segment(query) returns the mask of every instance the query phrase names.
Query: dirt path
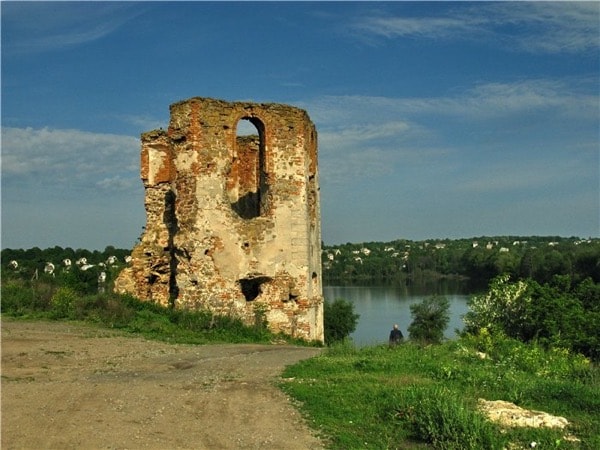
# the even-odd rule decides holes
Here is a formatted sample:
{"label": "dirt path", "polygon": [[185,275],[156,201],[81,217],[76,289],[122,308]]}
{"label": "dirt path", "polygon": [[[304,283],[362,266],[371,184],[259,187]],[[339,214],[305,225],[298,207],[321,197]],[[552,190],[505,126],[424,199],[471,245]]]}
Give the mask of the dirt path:
{"label": "dirt path", "polygon": [[320,349],[272,345],[211,345],[205,346],[171,345],[86,326],[51,322],[20,322],[2,318],[2,449],[302,449],[321,449],[324,445],[311,432],[289,400],[273,383],[285,366],[318,354]]}

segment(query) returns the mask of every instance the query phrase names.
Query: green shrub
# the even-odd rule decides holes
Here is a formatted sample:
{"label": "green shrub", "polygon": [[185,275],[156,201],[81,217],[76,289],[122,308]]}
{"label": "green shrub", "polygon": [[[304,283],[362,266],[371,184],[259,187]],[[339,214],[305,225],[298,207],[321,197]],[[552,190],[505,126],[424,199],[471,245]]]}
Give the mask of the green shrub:
{"label": "green shrub", "polygon": [[529,307],[531,299],[527,294],[528,284],[522,280],[511,284],[509,275],[503,275],[495,278],[490,282],[488,291],[482,294],[473,296],[468,300],[469,312],[464,316],[465,333],[475,333],[484,328],[495,334],[499,331],[512,335],[509,330],[515,330],[522,327],[521,320],[525,318],[525,312]]}
{"label": "green shrub", "polygon": [[428,443],[432,448],[441,449],[473,450],[488,449],[504,449],[504,443],[499,432],[484,416],[462,400],[461,396],[442,387],[415,387],[403,392],[403,405],[398,408],[398,417],[404,421],[408,421],[414,438]]}
{"label": "green shrub", "polygon": [[51,308],[51,316],[54,318],[75,318],[75,306],[79,295],[72,289],[68,287],[60,287],[53,295],[50,302]]}
{"label": "green shrub", "polygon": [[135,311],[127,305],[127,303],[122,299],[126,296],[118,296],[112,295],[107,297],[100,296],[101,299],[106,298],[104,305],[104,307],[99,309],[99,318],[102,323],[112,328],[122,328],[126,326],[135,314]]}
{"label": "green shrub", "polygon": [[134,317],[127,326],[130,331],[145,334],[143,335],[164,334],[170,334],[175,327],[169,320],[168,316],[159,314],[149,310],[143,310],[137,312]]}
{"label": "green shrub", "polygon": [[351,341],[344,339],[337,341],[335,341],[328,346],[326,354],[329,356],[352,356],[357,353],[357,349],[355,345]]}
{"label": "green shrub", "polygon": [[197,311],[178,309],[171,309],[169,312],[169,317],[172,322],[185,329],[196,332],[208,331],[216,325],[213,319],[213,315],[207,311]]}
{"label": "green shrub", "polygon": [[35,293],[31,287],[27,287],[21,280],[13,280],[15,281],[3,282],[2,284],[1,297],[1,310],[3,314],[6,314],[18,316],[32,310],[35,302]]}
{"label": "green shrub", "polygon": [[335,342],[346,339],[356,328],[360,316],[354,313],[354,305],[349,301],[342,299],[337,299],[332,302],[325,302],[324,307],[324,326],[325,342],[329,345]]}
{"label": "green shrub", "polygon": [[504,275],[493,280],[485,294],[473,296],[469,301],[469,311],[464,318],[465,325],[464,334],[478,335],[482,330],[486,330],[494,337],[503,335],[526,342],[534,342],[548,348],[563,348],[580,353],[594,360],[600,360],[600,336],[597,331],[600,326],[600,309],[598,301],[600,297],[600,287],[587,278],[575,286],[569,276],[554,276],[551,281],[542,285],[532,280],[510,283],[508,275]]}
{"label": "green shrub", "polygon": [[449,321],[449,302],[445,297],[435,295],[424,299],[421,303],[411,304],[410,309],[413,320],[407,329],[411,340],[429,343],[438,343],[442,341],[444,333]]}
{"label": "green shrub", "polygon": [[24,280],[16,278],[1,281],[1,309],[2,313],[15,316],[44,316],[51,308],[51,299],[57,290],[58,286],[53,279]]}

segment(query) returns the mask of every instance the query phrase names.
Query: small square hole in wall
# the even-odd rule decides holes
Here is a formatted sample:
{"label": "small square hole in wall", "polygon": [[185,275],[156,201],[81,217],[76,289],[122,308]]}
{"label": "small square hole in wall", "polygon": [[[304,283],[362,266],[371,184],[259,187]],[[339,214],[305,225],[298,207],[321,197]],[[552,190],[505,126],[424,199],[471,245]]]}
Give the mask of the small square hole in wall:
{"label": "small square hole in wall", "polygon": [[241,289],[246,301],[252,301],[256,299],[260,295],[261,291],[261,285],[266,282],[271,281],[271,277],[255,277],[249,278],[240,279],[239,282]]}

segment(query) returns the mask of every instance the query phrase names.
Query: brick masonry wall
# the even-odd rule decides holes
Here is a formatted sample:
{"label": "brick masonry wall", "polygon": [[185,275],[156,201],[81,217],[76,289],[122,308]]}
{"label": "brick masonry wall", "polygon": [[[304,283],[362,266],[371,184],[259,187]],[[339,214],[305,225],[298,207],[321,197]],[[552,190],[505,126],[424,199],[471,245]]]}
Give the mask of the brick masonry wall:
{"label": "brick masonry wall", "polygon": [[[123,271],[115,285],[117,291],[130,293],[140,298],[179,308],[207,308],[216,313],[239,317],[249,324],[254,323],[256,306],[265,311],[271,330],[311,340],[323,340],[323,301],[321,281],[320,245],[321,241],[316,130],[305,111],[287,105],[228,102],[206,98],[193,98],[172,105],[168,131],[157,130],[142,134],[141,175],[145,188],[146,227],[140,243],[133,249],[131,266]],[[259,135],[239,137],[237,129],[241,120],[249,120],[256,128]]]}

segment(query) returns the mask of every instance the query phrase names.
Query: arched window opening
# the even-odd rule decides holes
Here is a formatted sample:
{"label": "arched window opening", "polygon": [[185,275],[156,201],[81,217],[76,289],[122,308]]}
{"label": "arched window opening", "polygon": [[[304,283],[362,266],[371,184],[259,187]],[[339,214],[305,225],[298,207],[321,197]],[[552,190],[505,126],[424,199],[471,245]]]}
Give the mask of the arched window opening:
{"label": "arched window opening", "polygon": [[238,121],[236,128],[236,135],[235,148],[233,155],[232,167],[228,184],[228,191],[232,208],[241,218],[248,219],[258,217],[266,212],[267,200],[267,176],[265,164],[264,124],[255,117],[244,117]]}

